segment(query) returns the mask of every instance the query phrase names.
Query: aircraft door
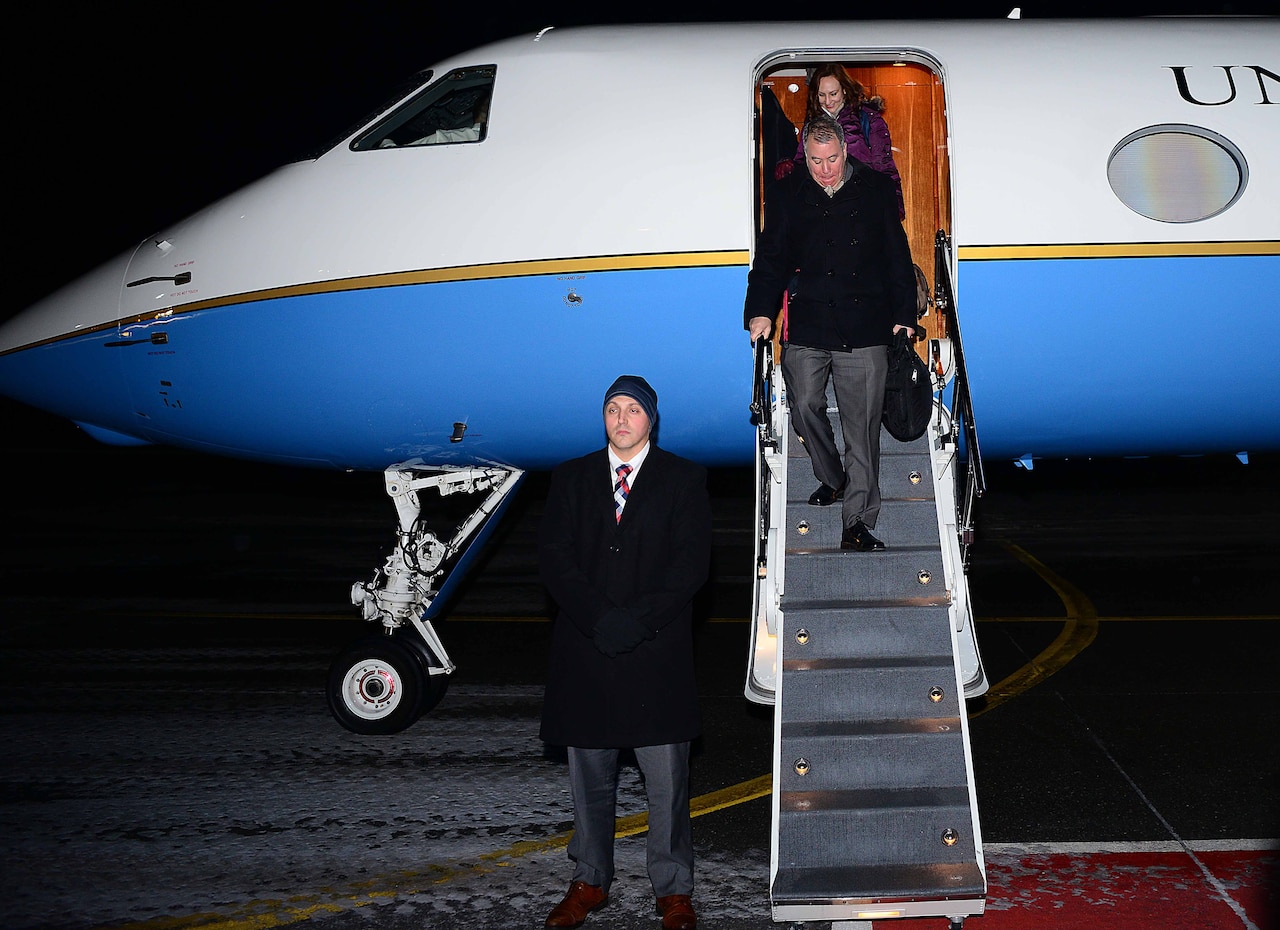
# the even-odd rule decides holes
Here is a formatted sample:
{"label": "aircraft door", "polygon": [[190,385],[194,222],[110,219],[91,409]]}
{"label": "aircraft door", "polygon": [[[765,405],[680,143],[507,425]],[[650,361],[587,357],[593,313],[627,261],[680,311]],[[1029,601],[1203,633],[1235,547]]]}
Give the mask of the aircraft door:
{"label": "aircraft door", "polygon": [[[943,88],[940,76],[926,64],[908,60],[866,60],[868,53],[860,52],[842,56],[833,52],[825,61],[841,60],[849,77],[863,86],[868,96],[883,101],[882,116],[890,131],[893,159],[901,179],[906,216],[903,220],[915,264],[920,268],[932,294],[935,238],[939,229],[950,233],[950,172]],[[809,74],[822,60],[797,67],[791,60],[785,68],[767,73],[761,81],[758,154],[759,188],[762,192],[773,179],[776,165],[769,153],[786,145],[778,140],[778,119],[769,115],[777,108],[786,118],[781,130],[797,136],[804,122],[809,88]],[[929,338],[939,336],[938,319],[933,314],[920,321]],[[797,141],[783,157],[792,157]]]}
{"label": "aircraft door", "polygon": [[174,420],[182,415],[183,380],[179,368],[178,343],[174,336],[181,318],[173,312],[174,305],[191,300],[199,291],[195,261],[169,239],[153,238],[143,242],[136,251],[127,270],[121,300],[121,313],[112,350],[117,352],[135,418],[136,434],[148,437],[176,433]]}

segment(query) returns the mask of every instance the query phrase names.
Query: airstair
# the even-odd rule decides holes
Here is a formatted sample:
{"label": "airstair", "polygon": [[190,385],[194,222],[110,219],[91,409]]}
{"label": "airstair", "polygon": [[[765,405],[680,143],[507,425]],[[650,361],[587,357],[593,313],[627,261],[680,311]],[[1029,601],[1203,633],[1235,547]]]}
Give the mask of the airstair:
{"label": "airstair", "polygon": [[[759,431],[757,578],[746,697],[775,707],[770,894],[774,921],[831,921],[833,927],[870,929],[874,919],[947,916],[953,929],[984,909],[986,883],[964,698],[982,694],[987,686],[975,640],[965,570],[972,533],[972,507],[983,486],[947,272],[945,238],[939,233],[937,306],[948,315],[947,336],[929,342],[929,363],[935,374],[935,414],[925,435],[907,444],[882,434],[881,480],[882,508],[875,532],[889,547],[880,553],[840,551],[841,507],[813,507],[806,502],[816,483],[808,458],[790,426],[784,384],[774,375],[772,346],[758,346],[754,410]],[[829,404],[838,442],[840,436],[833,398]]]}

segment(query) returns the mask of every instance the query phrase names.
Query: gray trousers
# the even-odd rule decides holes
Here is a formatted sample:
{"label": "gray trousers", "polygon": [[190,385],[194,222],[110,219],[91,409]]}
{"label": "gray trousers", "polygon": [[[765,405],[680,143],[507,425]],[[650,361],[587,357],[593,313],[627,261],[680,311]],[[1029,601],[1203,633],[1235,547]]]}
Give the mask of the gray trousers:
{"label": "gray trousers", "polygon": [[[874,346],[843,351],[817,349],[788,343],[783,349],[782,363],[793,427],[803,441],[817,480],[835,489],[844,484],[842,522],[847,529],[860,520],[869,528],[875,527],[881,505],[879,483],[880,435],[888,361],[886,346]],[[838,453],[829,416],[826,387],[829,376],[833,384],[844,443],[843,458]]]}
{"label": "gray trousers", "polygon": [[[646,850],[648,872],[656,898],[676,894],[693,894],[693,853],[689,799],[689,742],[634,748],[647,794],[649,825]],[[614,845],[619,759],[620,750],[568,747],[570,785],[574,809],[574,833],[568,845],[568,856],[576,863],[572,880],[609,888],[614,875]]]}

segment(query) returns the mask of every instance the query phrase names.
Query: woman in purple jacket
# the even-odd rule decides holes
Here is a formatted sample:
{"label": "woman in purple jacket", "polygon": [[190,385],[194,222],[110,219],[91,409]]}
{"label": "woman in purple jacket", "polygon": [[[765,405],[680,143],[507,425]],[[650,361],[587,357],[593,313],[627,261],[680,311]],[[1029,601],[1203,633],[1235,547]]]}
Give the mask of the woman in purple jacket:
{"label": "woman in purple jacket", "polygon": [[[900,219],[906,218],[901,179],[894,160],[890,133],[882,114],[884,101],[878,97],[867,97],[864,86],[849,78],[843,66],[837,63],[827,63],[816,68],[809,82],[806,121],[823,113],[837,120],[844,130],[848,155],[888,176],[894,182]],[[803,145],[798,145],[794,159],[780,161],[775,170],[775,179],[783,178],[804,161]]]}

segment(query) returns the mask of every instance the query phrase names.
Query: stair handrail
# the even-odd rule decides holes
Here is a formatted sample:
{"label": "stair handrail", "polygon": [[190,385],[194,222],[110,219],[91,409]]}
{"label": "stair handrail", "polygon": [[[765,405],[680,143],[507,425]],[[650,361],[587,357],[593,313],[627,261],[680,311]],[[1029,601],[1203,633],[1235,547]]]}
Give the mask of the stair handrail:
{"label": "stair handrail", "polygon": [[773,341],[765,336],[759,336],[753,344],[755,357],[752,393],[750,408],[753,421],[757,427],[759,441],[762,447],[769,447],[776,444],[770,407],[772,395],[773,363]]}
{"label": "stair handrail", "polygon": [[756,462],[758,471],[757,502],[758,523],[755,550],[757,579],[766,579],[771,521],[771,508],[769,504],[770,481],[763,476],[770,470],[768,456],[779,451],[780,441],[775,428],[773,403],[775,370],[775,342],[762,334],[752,343],[755,356],[750,409],[752,422],[757,426]]}
{"label": "stair handrail", "polygon": [[951,343],[954,366],[951,441],[959,439],[959,430],[963,430],[967,453],[963,493],[957,495],[957,521],[962,565],[966,574],[969,567],[970,550],[975,540],[975,503],[985,493],[986,485],[963,348],[950,271],[951,243],[945,231],[937,230],[935,241],[935,272],[934,303],[945,324],[945,332]]}

